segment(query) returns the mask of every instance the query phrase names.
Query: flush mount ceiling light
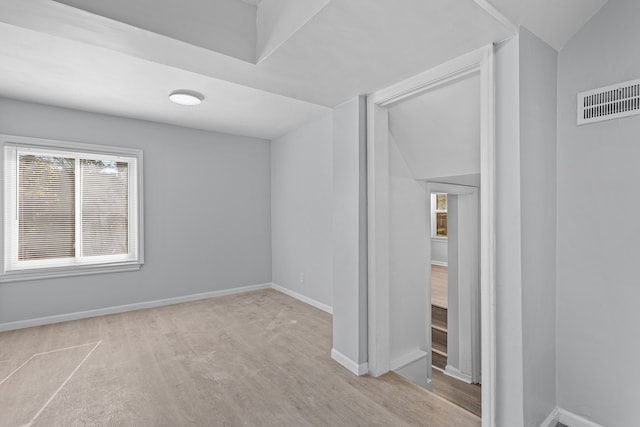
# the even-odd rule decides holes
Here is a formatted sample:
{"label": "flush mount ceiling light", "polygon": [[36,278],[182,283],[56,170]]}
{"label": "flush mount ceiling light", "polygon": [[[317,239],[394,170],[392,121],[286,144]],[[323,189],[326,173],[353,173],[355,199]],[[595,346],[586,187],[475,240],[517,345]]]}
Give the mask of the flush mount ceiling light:
{"label": "flush mount ceiling light", "polygon": [[176,104],[188,106],[193,106],[201,104],[204,99],[203,95],[197,92],[188,90],[176,90],[169,95],[169,99]]}

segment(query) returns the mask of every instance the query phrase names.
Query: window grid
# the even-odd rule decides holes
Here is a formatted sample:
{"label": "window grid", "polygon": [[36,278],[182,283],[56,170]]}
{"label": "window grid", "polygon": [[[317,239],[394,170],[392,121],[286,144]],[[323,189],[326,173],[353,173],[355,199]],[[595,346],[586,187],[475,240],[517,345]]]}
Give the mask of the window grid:
{"label": "window grid", "polygon": [[[127,149],[0,135],[4,168],[3,251],[4,260],[0,281],[25,280],[29,278],[50,277],[138,269],[143,261],[141,179],[142,150]],[[61,242],[72,252],[46,253],[47,245],[56,246],[59,242],[56,226],[73,233],[72,245],[67,241]],[[19,244],[28,244],[45,254],[29,256]],[[24,233],[29,227],[36,232],[31,242]],[[73,180],[73,190],[64,181]],[[72,203],[71,212],[64,203]],[[59,179],[63,169],[66,179]],[[60,215],[50,215],[49,208]],[[65,221],[71,222],[74,226],[65,225]],[[36,181],[26,181],[35,177]]]}

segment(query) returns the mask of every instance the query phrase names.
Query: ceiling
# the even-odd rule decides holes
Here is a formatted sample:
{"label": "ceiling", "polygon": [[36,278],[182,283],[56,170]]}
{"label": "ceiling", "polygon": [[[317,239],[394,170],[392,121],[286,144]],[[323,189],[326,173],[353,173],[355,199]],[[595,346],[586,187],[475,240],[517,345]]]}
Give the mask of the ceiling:
{"label": "ceiling", "polygon": [[608,0],[487,0],[514,24],[524,26],[557,50],[561,50],[569,39],[597,13]]}
{"label": "ceiling", "polygon": [[[333,107],[355,96],[370,93],[485,45],[511,36],[514,29],[496,14],[487,13],[486,0],[309,0],[304,8],[299,0],[193,0],[189,3],[192,13],[211,19],[213,13],[204,13],[215,2],[218,17],[234,16],[244,25],[201,25],[195,33],[176,33],[176,27],[189,27],[192,18],[170,11],[157,16],[155,21],[141,21],[150,0],[135,0],[106,2],[62,0],[70,4],[98,7],[93,13],[51,0],[0,0],[0,96],[96,112],[156,121],[196,128],[271,139],[329,111]],[[490,0],[513,22],[540,26],[536,34],[561,46],[605,0],[521,0],[519,9],[512,6],[513,0]],[[205,94],[205,102],[198,107],[180,107],[170,103],[166,97],[174,89],[191,89]],[[548,25],[539,25],[538,10],[531,6],[543,3],[555,15]],[[255,29],[246,23],[254,20],[236,16],[246,3],[250,5],[245,13],[255,13]]]}

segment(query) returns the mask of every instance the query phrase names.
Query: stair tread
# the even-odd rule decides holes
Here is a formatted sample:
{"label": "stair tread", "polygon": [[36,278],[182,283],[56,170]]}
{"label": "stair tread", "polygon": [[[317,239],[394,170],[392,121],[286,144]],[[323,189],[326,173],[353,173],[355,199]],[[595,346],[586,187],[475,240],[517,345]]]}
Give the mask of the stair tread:
{"label": "stair tread", "polygon": [[432,305],[432,310],[431,315],[432,325],[435,325],[443,329],[447,330],[447,314],[448,310],[434,305]]}
{"label": "stair tread", "polygon": [[447,326],[434,321],[431,326],[433,330],[434,329],[440,331],[444,333],[448,333]]}
{"label": "stair tread", "polygon": [[432,349],[432,365],[437,367],[441,369],[445,369],[447,362],[447,357],[446,353],[444,354],[436,349]]}
{"label": "stair tread", "polygon": [[443,356],[448,356],[446,347],[443,347],[437,343],[432,343],[432,351],[437,353]]}

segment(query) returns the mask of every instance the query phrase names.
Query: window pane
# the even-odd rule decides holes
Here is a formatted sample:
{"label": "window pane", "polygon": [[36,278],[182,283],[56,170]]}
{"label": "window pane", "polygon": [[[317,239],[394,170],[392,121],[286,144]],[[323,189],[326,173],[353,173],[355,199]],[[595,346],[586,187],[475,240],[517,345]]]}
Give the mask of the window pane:
{"label": "window pane", "polygon": [[436,210],[441,211],[446,211],[447,209],[447,194],[437,194],[436,197]]}
{"label": "window pane", "polygon": [[110,161],[81,160],[81,176],[82,245],[82,256],[90,256],[128,254],[128,236],[129,168],[127,163]]}
{"label": "window pane", "polygon": [[440,212],[436,214],[436,236],[441,236],[446,237],[447,235],[447,214],[445,211],[444,213]]}
{"label": "window pane", "polygon": [[30,260],[73,257],[75,253],[75,166],[74,159],[70,158],[28,155],[19,155],[18,214],[19,227],[18,232],[18,260]]}

